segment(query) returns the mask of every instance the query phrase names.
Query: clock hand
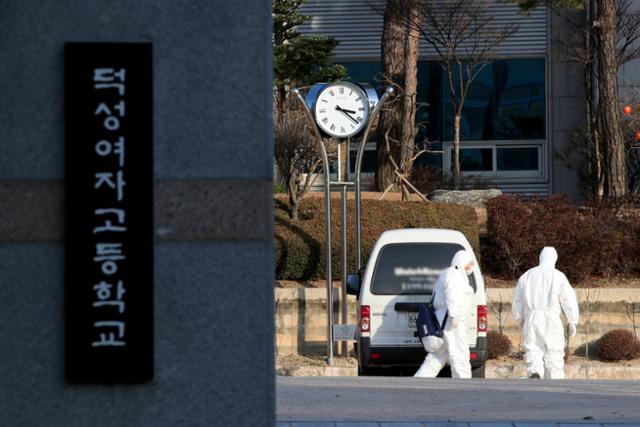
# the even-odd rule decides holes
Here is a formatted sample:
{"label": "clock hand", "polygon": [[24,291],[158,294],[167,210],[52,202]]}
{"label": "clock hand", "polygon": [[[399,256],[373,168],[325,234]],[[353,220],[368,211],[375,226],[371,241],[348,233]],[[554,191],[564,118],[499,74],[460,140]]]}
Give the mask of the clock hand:
{"label": "clock hand", "polygon": [[338,106],[336,106],[336,110],[337,109],[340,111],[346,112],[348,113],[355,114],[356,112],[352,110],[348,110]]}
{"label": "clock hand", "polygon": [[356,119],[349,114],[349,112],[355,113],[354,111],[342,109],[340,106],[336,105],[336,109],[344,114],[349,118],[355,123],[358,125],[361,123],[356,120]]}

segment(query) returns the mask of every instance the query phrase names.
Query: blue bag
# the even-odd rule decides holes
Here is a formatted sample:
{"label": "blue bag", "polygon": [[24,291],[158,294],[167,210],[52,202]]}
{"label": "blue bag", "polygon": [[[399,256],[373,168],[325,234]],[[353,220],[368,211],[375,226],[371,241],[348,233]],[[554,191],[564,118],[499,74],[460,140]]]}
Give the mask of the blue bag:
{"label": "blue bag", "polygon": [[418,336],[421,341],[424,336],[431,336],[442,337],[444,328],[448,317],[448,311],[445,316],[441,325],[438,320],[434,309],[433,308],[433,297],[431,303],[427,304],[420,304],[418,317],[416,323]]}

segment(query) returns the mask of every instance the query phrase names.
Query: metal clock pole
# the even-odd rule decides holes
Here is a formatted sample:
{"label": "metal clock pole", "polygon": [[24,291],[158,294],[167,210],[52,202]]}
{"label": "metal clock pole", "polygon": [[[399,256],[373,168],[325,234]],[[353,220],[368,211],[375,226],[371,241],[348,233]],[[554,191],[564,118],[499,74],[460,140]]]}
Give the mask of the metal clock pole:
{"label": "metal clock pole", "polygon": [[333,333],[332,329],[333,321],[333,302],[332,281],[331,258],[332,243],[331,218],[331,194],[330,190],[331,186],[330,174],[328,157],[326,149],[312,113],[306,104],[301,92],[298,88],[294,88],[292,91],[300,102],[312,127],[317,144],[321,147],[325,183],[326,237],[326,272],[328,316],[327,320],[328,324],[328,338],[327,342],[328,364],[333,366]]}
{"label": "metal clock pole", "polygon": [[342,306],[343,321],[346,321],[346,280],[347,258],[346,214],[347,198],[347,186],[355,184],[356,222],[356,269],[360,269],[361,259],[361,218],[360,211],[361,207],[360,198],[360,174],[364,147],[373,124],[382,106],[394,91],[392,87],[388,87],[383,96],[376,104],[371,114],[369,115],[363,137],[358,149],[356,163],[356,178],[355,182],[342,181],[340,176],[337,182],[331,182],[330,167],[326,148],[314,117],[298,88],[294,88],[292,92],[302,105],[315,137],[316,143],[320,146],[323,163],[323,168],[325,180],[325,207],[326,235],[325,239],[326,251],[327,314],[327,344],[328,364],[333,366],[333,295],[331,262],[332,256],[331,198],[331,184],[341,185],[342,207],[341,217],[342,221],[342,237],[341,241],[342,255],[342,287],[343,295]]}

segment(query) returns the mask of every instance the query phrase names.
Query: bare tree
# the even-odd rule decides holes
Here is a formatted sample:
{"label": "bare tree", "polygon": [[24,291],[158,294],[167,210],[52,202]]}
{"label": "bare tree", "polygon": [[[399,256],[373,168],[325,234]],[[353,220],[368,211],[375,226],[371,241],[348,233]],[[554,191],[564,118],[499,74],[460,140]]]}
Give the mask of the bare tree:
{"label": "bare tree", "polygon": [[636,315],[640,315],[640,303],[636,302],[633,298],[629,297],[625,301],[625,310],[628,317],[632,324],[633,331],[634,337],[637,337],[637,320]]}
{"label": "bare tree", "polygon": [[498,329],[500,333],[503,333],[504,328],[508,320],[510,314],[511,308],[511,303],[509,299],[505,300],[503,299],[502,294],[498,301],[493,302],[489,305],[492,312],[494,316],[498,322]]}
{"label": "bare tree", "polygon": [[589,348],[590,328],[592,320],[593,312],[593,305],[599,298],[600,293],[599,289],[589,288],[584,288],[581,292],[584,301],[584,305],[585,309],[582,317],[585,328],[585,358],[589,361]]}
{"label": "bare tree", "polygon": [[453,107],[454,120],[453,145],[454,151],[452,169],[454,188],[460,188],[460,153],[461,119],[465,100],[474,81],[485,67],[495,60],[495,49],[518,29],[514,24],[498,24],[490,10],[495,0],[420,0],[419,21],[413,21],[413,25],[418,31],[421,37],[434,51],[447,76],[450,100]]}
{"label": "bare tree", "polygon": [[[381,47],[382,74],[381,84],[395,86],[397,96],[381,111],[378,127],[376,185],[379,191],[399,182],[403,200],[408,200],[409,196],[407,187],[402,180],[398,181],[396,172],[399,164],[404,165],[402,169],[409,177],[413,165],[415,142],[417,132],[415,123],[417,86],[417,64],[419,52],[419,35],[417,27],[413,24],[420,21],[418,0],[387,0],[383,11],[377,6],[371,6],[375,11],[383,15],[384,20]],[[389,145],[388,135],[394,143]]]}
{"label": "bare tree", "polygon": [[[322,161],[321,150],[316,141],[309,131],[303,113],[296,111],[290,111],[280,117],[274,126],[275,134],[274,149],[276,162],[280,174],[286,186],[289,200],[289,214],[294,221],[299,219],[299,205],[303,196],[312,186],[317,176],[317,171]],[[326,144],[330,160],[335,157],[337,143],[333,139]]]}
{"label": "bare tree", "polygon": [[[401,188],[403,200],[409,200],[410,192],[414,192],[423,200],[428,202],[428,200],[422,193],[422,192],[411,183],[410,178],[414,161],[422,155],[426,153],[439,153],[430,149],[430,144],[426,141],[422,144],[413,146],[412,156],[404,159],[399,166],[392,155],[388,158],[393,167],[394,176],[394,180],[388,185],[378,200],[382,200],[393,187]],[[384,136],[387,152],[392,152],[390,144],[398,145],[399,142],[391,138],[388,131]]]}

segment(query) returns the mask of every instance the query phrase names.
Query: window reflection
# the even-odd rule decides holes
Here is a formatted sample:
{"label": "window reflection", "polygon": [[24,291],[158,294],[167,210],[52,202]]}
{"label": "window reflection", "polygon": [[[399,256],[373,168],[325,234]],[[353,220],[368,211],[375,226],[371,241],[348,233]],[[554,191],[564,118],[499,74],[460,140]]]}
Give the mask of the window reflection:
{"label": "window reflection", "polygon": [[[516,59],[500,60],[487,65],[480,73],[471,87],[465,102],[461,123],[461,140],[468,141],[541,140],[546,138],[545,59]],[[453,113],[449,93],[447,77],[440,64],[434,61],[418,61],[418,78],[416,124],[417,128],[416,143],[421,144],[426,141],[433,143],[431,148],[436,150],[442,147],[441,141],[451,141],[453,137]],[[539,147],[496,147],[492,148],[465,148],[461,150],[461,166],[463,171],[522,171],[539,170]],[[347,68],[350,82],[367,82],[380,91],[381,62],[353,62],[342,64]],[[428,154],[419,158],[415,163],[442,166],[442,154]],[[363,171],[375,172],[375,153],[365,153]],[[375,141],[376,133],[372,132],[370,143]],[[496,149],[496,165],[493,164],[493,153]]]}
{"label": "window reflection", "polygon": [[[461,171],[468,172],[489,172],[493,171],[493,148],[464,148],[460,150],[460,165]],[[455,150],[451,149],[451,159],[453,159],[454,151]]]}
{"label": "window reflection", "polygon": [[[461,140],[500,140],[545,139],[545,72],[543,59],[514,59],[512,60],[500,60],[486,66],[477,77],[470,89],[464,104],[461,120]],[[444,75],[442,80],[445,116],[444,123],[444,136],[446,140],[453,140],[453,107],[446,88],[449,80]],[[454,75],[457,84],[458,74]]]}
{"label": "window reflection", "polygon": [[539,170],[539,147],[511,147],[507,148],[497,147],[497,167],[498,171],[522,171]]}

